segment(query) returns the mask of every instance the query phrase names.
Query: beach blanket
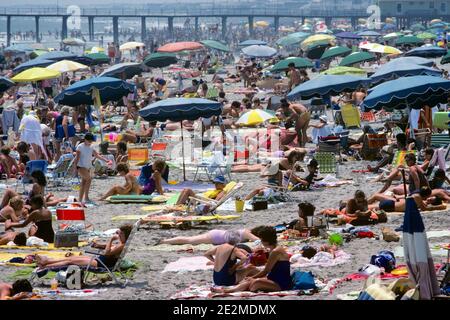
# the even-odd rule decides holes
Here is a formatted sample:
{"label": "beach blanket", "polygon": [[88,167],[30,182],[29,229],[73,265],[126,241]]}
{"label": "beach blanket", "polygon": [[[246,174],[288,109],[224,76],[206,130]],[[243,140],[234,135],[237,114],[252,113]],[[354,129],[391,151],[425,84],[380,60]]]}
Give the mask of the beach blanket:
{"label": "beach blanket", "polygon": [[313,187],[317,188],[324,187],[336,187],[347,184],[353,184],[353,181],[349,180],[340,180],[336,178],[337,177],[331,175],[327,175],[323,180],[315,182],[313,186]]}
{"label": "beach blanket", "polygon": [[183,257],[174,262],[167,264],[162,272],[162,273],[171,272],[176,272],[183,273],[201,270],[212,270],[214,265],[208,263],[210,260],[203,256],[195,256],[193,257]]}
{"label": "beach blanket", "polygon": [[223,297],[246,297],[267,296],[265,297],[273,296],[284,297],[291,296],[295,296],[307,294],[312,294],[312,291],[302,291],[296,290],[273,292],[248,292],[224,293],[214,293],[210,291],[211,285],[193,285],[183,290],[179,291],[173,295],[168,298],[173,300],[188,299],[193,299],[197,298],[201,299]]}
{"label": "beach blanket", "polygon": [[108,197],[106,200],[111,203],[165,203],[169,198],[168,196],[164,196],[144,195],[113,195],[115,196]]}
{"label": "beach blanket", "polygon": [[[6,249],[7,250],[13,249],[15,250],[19,249],[20,250],[32,250],[34,249],[50,251],[49,250],[71,251],[75,248],[69,247],[62,247],[56,248],[53,243],[49,244],[47,245],[49,246],[27,246],[7,245],[1,245],[0,248],[0,252]],[[79,242],[79,247],[83,247],[89,244],[86,242]]]}
{"label": "beach blanket", "polygon": [[331,253],[325,252],[318,252],[314,257],[310,259],[303,257],[298,253],[293,255],[290,260],[292,269],[293,268],[320,267],[332,267],[338,265],[343,264],[349,261],[352,255],[346,253],[342,250],[335,251],[335,258]]}
{"label": "beach blanket", "polygon": [[[0,265],[9,266],[24,266],[28,267],[34,264],[12,263],[8,261],[14,258],[22,258],[22,259],[29,255],[35,255],[37,254],[45,256],[50,258],[57,259],[61,259],[65,257],[66,257],[67,252],[51,251],[44,251],[26,252],[20,251],[22,252],[0,252]],[[77,256],[81,254],[81,252],[77,252],[75,251],[70,253],[74,254],[73,255]]]}

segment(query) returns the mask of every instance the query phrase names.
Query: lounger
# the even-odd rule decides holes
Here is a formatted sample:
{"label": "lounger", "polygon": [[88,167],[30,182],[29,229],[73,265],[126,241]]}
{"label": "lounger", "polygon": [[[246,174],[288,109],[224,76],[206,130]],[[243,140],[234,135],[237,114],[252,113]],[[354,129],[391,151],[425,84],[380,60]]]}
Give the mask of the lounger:
{"label": "lounger", "polygon": [[431,137],[431,146],[434,147],[447,147],[450,143],[450,135],[448,134],[432,134]]}
{"label": "lounger", "polygon": [[330,152],[317,152],[314,157],[317,161],[319,165],[319,172],[322,174],[336,173],[337,169],[337,164],[335,154]]}

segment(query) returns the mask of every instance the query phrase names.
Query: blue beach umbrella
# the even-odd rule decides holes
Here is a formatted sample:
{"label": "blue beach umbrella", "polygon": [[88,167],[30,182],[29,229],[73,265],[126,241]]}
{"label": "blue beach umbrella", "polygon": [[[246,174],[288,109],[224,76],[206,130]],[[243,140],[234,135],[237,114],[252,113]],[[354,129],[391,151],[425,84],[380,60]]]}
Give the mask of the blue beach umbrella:
{"label": "blue beach umbrella", "polygon": [[362,36],[359,35],[352,32],[341,32],[334,35],[337,37],[343,39],[353,39],[355,40],[362,39]]}
{"label": "blue beach umbrella", "polygon": [[378,83],[382,81],[392,80],[401,77],[405,77],[421,75],[437,76],[441,76],[441,71],[430,67],[404,62],[406,63],[398,63],[390,65],[383,66],[378,69],[370,78],[372,81],[372,83]]}
{"label": "blue beach umbrella", "polygon": [[440,294],[440,290],[436,274],[435,268],[428,241],[423,220],[414,198],[408,197],[406,200],[406,204],[403,225],[403,237],[404,256],[406,261],[409,277],[419,288],[420,300],[430,300],[435,296]]}
{"label": "blue beach umbrella", "polygon": [[4,51],[5,52],[18,53],[24,52],[22,53],[30,53],[34,51],[36,49],[34,49],[30,46],[26,44],[17,44],[5,48]]}
{"label": "blue beach umbrella", "polygon": [[37,58],[35,59],[44,60],[50,60],[57,61],[66,60],[70,60],[77,57],[77,56],[78,55],[63,51],[50,51],[52,52],[45,53],[41,55]]}
{"label": "blue beach umbrella", "polygon": [[135,92],[135,85],[126,82],[117,78],[105,77],[96,77],[77,82],[67,88],[55,97],[55,102],[60,104],[74,107],[85,104],[88,105],[96,105],[95,96],[96,89],[98,91],[101,103],[105,103],[113,101],[118,101],[129,94]]}
{"label": "blue beach umbrella", "polygon": [[111,66],[107,69],[102,73],[101,72],[100,77],[113,77],[118,78],[123,80],[127,79],[131,79],[134,76],[141,73],[142,72],[142,68],[141,64],[137,63],[122,63]]}
{"label": "blue beach umbrella", "polygon": [[242,52],[246,55],[251,57],[260,58],[267,58],[275,56],[277,54],[277,50],[271,47],[263,45],[252,45],[242,49]]}
{"label": "blue beach umbrella", "polygon": [[42,59],[33,59],[21,64],[15,68],[13,70],[14,73],[19,73],[25,70],[35,67],[46,67],[54,63],[55,63],[55,61]]}
{"label": "blue beach umbrella", "polygon": [[255,45],[267,45],[268,43],[264,41],[260,40],[248,39],[250,40],[247,40],[243,41],[238,44],[241,47],[245,47]]}
{"label": "blue beach umbrella", "polygon": [[383,65],[382,67],[389,65],[393,65],[403,63],[409,63],[426,66],[430,67],[435,63],[431,60],[426,58],[420,57],[410,56],[408,57],[403,57],[397,58]]}
{"label": "blue beach umbrella", "polygon": [[[195,120],[201,117],[206,118],[221,115],[223,107],[221,103],[207,99],[197,98],[171,98],[163,100],[151,104],[139,111],[140,116],[147,121],[158,121],[163,122],[168,120],[173,121],[179,121],[181,124],[181,129],[183,130],[182,120]],[[184,180],[186,180],[185,167],[183,131],[181,135],[182,141],[183,174]]]}
{"label": "blue beach umbrella", "polygon": [[409,51],[404,54],[406,56],[412,56],[428,58],[435,58],[444,56],[447,52],[447,49],[435,46],[424,46],[426,47],[421,47],[415,48]]}
{"label": "blue beach umbrella", "polygon": [[430,76],[413,76],[406,78],[401,78],[394,80],[385,82],[369,90],[369,95],[363,100],[363,106],[373,109],[380,109],[384,107],[389,108],[400,108],[406,106],[417,109],[421,108],[426,104],[432,106],[445,102],[450,92],[450,81],[440,77]]}
{"label": "blue beach umbrella", "polygon": [[316,78],[305,82],[294,88],[286,97],[290,100],[295,100],[299,99],[306,100],[314,97],[331,96],[337,95],[343,92],[354,91],[361,87],[367,86],[369,83],[369,78],[358,77],[350,75],[321,75]]}
{"label": "blue beach umbrella", "polygon": [[381,34],[377,32],[369,30],[365,31],[363,31],[358,33],[359,36],[370,37],[377,37],[381,36]]}
{"label": "blue beach umbrella", "polygon": [[2,93],[4,92],[13,86],[15,86],[15,83],[13,81],[6,77],[0,77],[0,93]]}

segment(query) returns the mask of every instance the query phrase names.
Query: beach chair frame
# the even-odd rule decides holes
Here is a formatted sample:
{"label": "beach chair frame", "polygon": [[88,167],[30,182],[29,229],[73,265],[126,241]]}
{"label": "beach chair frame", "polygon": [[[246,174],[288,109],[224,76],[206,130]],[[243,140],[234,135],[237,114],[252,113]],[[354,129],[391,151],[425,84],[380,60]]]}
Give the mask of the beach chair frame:
{"label": "beach chair frame", "polygon": [[71,164],[74,159],[73,155],[72,157],[67,157],[57,164],[51,171],[46,174],[47,178],[49,178],[49,182],[51,182],[56,189],[58,191],[58,187],[62,185],[69,170]]}
{"label": "beach chair frame", "polygon": [[192,209],[199,203],[209,205],[211,206],[208,212],[208,213],[212,214],[224,203],[233,196],[243,187],[243,183],[239,182],[219,200],[217,202],[216,200],[202,197],[201,196],[189,197],[189,203],[187,207],[187,212],[192,213],[196,210]]}

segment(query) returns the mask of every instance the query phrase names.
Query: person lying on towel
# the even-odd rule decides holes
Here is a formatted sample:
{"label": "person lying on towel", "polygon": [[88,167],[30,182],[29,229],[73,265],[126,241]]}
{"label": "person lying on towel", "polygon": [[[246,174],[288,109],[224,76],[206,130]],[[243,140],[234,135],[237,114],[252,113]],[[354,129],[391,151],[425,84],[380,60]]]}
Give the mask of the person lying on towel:
{"label": "person lying on towel", "polygon": [[22,280],[17,280],[11,285],[7,283],[0,283],[0,300],[18,300],[23,299],[29,296],[33,291],[32,285],[30,283],[27,279],[20,279]]}

